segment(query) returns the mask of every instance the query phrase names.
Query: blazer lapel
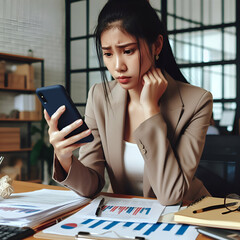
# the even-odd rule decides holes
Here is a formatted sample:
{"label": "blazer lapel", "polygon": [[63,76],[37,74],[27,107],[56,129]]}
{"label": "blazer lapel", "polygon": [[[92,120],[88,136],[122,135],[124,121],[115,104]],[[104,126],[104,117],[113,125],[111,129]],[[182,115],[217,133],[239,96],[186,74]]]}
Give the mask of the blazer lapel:
{"label": "blazer lapel", "polygon": [[125,119],[127,100],[127,91],[122,88],[118,83],[112,90],[110,94],[110,99],[111,105],[108,111],[108,121],[106,127],[107,140],[109,138],[109,142],[107,143],[109,156],[109,160],[114,173],[114,177],[115,177],[118,184],[114,187],[115,181],[112,182],[112,186],[113,190],[116,189],[120,193],[124,193],[124,183],[123,179],[127,179],[124,177],[125,173],[123,165],[123,138],[125,123]]}
{"label": "blazer lapel", "polygon": [[170,142],[174,142],[176,139],[176,135],[177,127],[183,113],[184,109],[184,104],[182,100],[181,94],[180,94],[178,86],[176,82],[169,74],[165,73],[165,76],[168,81],[168,86],[166,91],[160,101],[160,106],[161,112],[168,125],[168,138]]}

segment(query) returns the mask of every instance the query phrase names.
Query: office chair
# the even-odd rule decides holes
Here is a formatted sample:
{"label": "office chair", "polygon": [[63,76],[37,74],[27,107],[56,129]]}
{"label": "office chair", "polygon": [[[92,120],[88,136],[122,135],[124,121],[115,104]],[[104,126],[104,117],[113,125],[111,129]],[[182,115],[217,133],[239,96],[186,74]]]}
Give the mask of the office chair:
{"label": "office chair", "polygon": [[232,135],[207,135],[205,144],[199,166],[196,172],[196,176],[200,179],[211,194],[215,197],[224,197],[230,193],[235,193],[240,194],[240,136]]}

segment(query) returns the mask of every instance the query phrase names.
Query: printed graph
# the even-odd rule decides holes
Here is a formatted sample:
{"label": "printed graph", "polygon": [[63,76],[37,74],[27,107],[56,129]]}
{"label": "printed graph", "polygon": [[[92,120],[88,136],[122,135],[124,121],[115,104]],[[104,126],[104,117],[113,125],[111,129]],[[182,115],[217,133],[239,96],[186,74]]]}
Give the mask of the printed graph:
{"label": "printed graph", "polygon": [[119,221],[115,221],[91,219],[90,218],[77,222],[70,222],[60,223],[60,228],[64,231],[70,231],[74,229],[75,232],[81,231],[85,231],[90,233],[94,233],[95,235],[99,234],[99,236],[113,237],[119,236],[124,237],[129,236],[133,237],[140,236],[146,239],[160,239],[159,236],[162,239],[184,239],[194,239],[198,236],[196,229],[193,227],[188,225],[160,223],[151,224],[147,223],[125,222]]}
{"label": "printed graph", "polygon": [[123,206],[117,206],[109,205],[105,205],[100,209],[105,213],[112,213],[121,214],[125,213],[127,214],[136,216],[137,214],[148,215],[151,210],[151,208],[150,207],[144,208],[146,207],[141,207]]}
{"label": "printed graph", "polygon": [[[134,225],[134,228],[131,229],[135,231],[140,231],[146,228],[147,227],[146,231],[143,232],[143,235],[151,235],[151,233],[157,230],[162,224],[162,223],[151,224],[145,223],[137,223],[137,225],[132,222],[126,222],[126,223],[119,221],[110,221],[102,220],[88,219],[80,223],[83,225],[88,225],[89,229],[95,229],[95,228],[100,226],[101,225],[103,226],[102,229],[105,230],[110,230],[116,226],[117,225],[121,225],[126,228],[132,228],[130,227]],[[184,235],[185,231],[186,232],[189,227],[189,225],[178,225],[179,227],[177,231],[174,233],[177,235]],[[162,230],[163,231],[165,231],[169,232],[173,229],[176,224],[166,224]],[[106,223],[108,224],[104,226],[102,225],[106,224]]]}
{"label": "printed graph", "polygon": [[[124,221],[141,222],[156,223],[164,210],[165,206],[161,205],[157,200],[134,198],[125,199],[121,198],[113,198],[105,196],[99,196],[98,198],[94,199],[91,203],[81,210],[78,214],[85,218],[91,218],[96,219],[100,217],[105,220],[109,220]],[[104,200],[103,204],[98,212],[98,216],[95,215],[97,209],[102,200]]]}
{"label": "printed graph", "polygon": [[35,209],[28,207],[0,207],[0,211],[4,212],[8,212],[23,213],[30,214],[41,211],[39,209]]}

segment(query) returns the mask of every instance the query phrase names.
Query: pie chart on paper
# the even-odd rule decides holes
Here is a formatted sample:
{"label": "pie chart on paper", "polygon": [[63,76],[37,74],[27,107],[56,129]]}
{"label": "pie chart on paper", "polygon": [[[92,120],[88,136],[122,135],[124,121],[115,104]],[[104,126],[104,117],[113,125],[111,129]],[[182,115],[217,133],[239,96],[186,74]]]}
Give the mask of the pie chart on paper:
{"label": "pie chart on paper", "polygon": [[63,225],[61,225],[61,228],[66,229],[72,229],[77,227],[77,224],[75,223],[67,223]]}

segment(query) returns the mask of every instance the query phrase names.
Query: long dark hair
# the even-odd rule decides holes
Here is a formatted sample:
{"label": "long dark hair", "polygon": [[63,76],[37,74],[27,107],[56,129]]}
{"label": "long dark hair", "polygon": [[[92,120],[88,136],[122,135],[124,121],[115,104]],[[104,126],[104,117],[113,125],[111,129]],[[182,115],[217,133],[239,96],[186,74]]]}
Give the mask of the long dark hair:
{"label": "long dark hair", "polygon": [[147,0],[109,0],[105,5],[101,11],[98,17],[98,23],[94,33],[95,33],[97,54],[101,70],[101,74],[104,85],[105,94],[107,95],[107,79],[106,74],[104,70],[104,66],[101,45],[101,34],[105,31],[111,28],[113,23],[119,22],[118,27],[124,31],[135,37],[139,47],[139,39],[145,40],[148,45],[150,52],[152,44],[156,41],[159,35],[163,35],[163,46],[161,51],[159,55],[159,59],[155,61],[155,66],[166,72],[171,75],[174,79],[178,81],[187,82],[177,65],[170,46],[167,33],[163,24],[159,18],[155,10],[151,6]]}

